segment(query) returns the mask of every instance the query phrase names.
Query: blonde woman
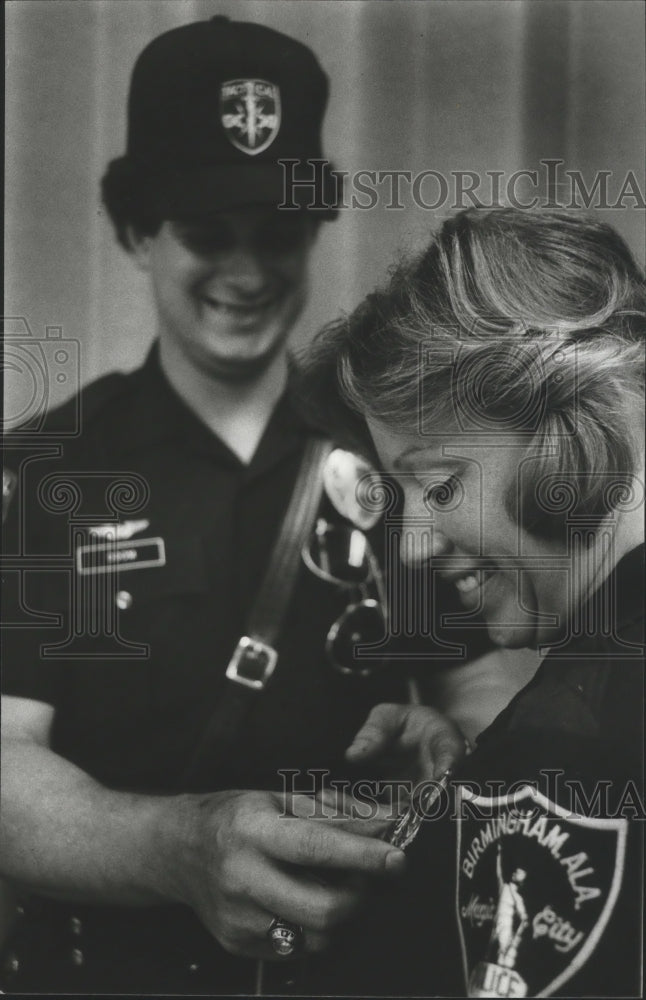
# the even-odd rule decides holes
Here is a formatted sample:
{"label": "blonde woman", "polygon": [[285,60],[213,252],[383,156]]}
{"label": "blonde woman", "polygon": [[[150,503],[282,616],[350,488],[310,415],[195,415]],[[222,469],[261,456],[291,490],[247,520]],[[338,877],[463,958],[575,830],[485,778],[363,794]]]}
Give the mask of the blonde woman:
{"label": "blonde woman", "polygon": [[[545,654],[537,673],[478,739],[434,802],[431,788],[415,800],[428,819],[408,847],[409,877],[365,931],[372,953],[357,960],[356,990],[450,996],[627,996],[639,992],[643,712],[643,352],[646,303],[644,281],[624,242],[608,225],[576,213],[468,210],[447,221],[422,254],[398,267],[387,287],[373,294],[349,317],[323,332],[312,357],[313,381],[351,417],[364,419],[384,469],[396,476],[405,495],[401,550],[406,561],[423,564],[456,587],[463,610],[461,625],[476,627],[479,615],[495,645],[509,649],[534,648]],[[349,751],[350,758],[377,762],[396,753],[419,757],[421,780],[435,722],[426,708],[383,705],[374,710]],[[501,962],[495,931],[501,904],[500,886],[513,884],[520,871],[525,919],[511,961]],[[386,929],[383,948],[374,941]]]}

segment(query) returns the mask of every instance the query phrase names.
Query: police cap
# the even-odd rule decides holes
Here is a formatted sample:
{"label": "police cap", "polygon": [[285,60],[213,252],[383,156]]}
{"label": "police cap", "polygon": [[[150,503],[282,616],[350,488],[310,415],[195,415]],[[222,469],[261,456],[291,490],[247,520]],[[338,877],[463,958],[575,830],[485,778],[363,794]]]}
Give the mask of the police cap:
{"label": "police cap", "polygon": [[[336,214],[336,183],[329,164],[315,168],[305,161],[322,158],[321,128],[328,97],[328,79],[309,47],[267,26],[220,17],[176,27],[153,40],[139,56],[133,72],[129,97],[126,156],[117,161],[146,177],[146,194],[157,211],[170,218],[228,209],[250,204],[280,205],[284,200],[286,169],[296,179],[312,181],[309,186],[290,185],[288,198],[301,205],[319,205],[318,216],[330,218]],[[298,160],[297,166],[283,167],[281,159]]]}

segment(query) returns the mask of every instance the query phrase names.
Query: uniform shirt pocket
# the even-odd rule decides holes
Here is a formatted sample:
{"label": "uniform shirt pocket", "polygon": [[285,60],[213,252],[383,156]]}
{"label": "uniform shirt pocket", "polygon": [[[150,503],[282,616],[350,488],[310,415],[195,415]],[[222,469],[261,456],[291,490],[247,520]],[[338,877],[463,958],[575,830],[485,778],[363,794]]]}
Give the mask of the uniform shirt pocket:
{"label": "uniform shirt pocket", "polygon": [[[170,696],[171,686],[179,690],[190,653],[190,635],[205,628],[208,599],[203,543],[197,535],[184,536],[171,541],[164,539],[163,556],[155,565],[144,565],[144,560],[133,560],[128,569],[85,575],[77,570],[75,579],[77,611],[76,633],[65,657],[61,698],[57,710],[53,736],[55,748],[106,783],[117,786],[154,784],[156,771],[161,767],[160,735],[164,725],[159,712]],[[151,536],[140,540],[146,553],[161,550]]]}

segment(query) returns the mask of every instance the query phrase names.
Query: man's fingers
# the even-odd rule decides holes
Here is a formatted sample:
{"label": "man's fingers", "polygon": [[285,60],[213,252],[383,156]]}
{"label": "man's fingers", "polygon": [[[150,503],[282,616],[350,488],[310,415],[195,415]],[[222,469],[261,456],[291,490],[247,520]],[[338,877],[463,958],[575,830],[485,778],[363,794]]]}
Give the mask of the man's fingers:
{"label": "man's fingers", "polygon": [[328,868],[364,872],[370,874],[394,874],[402,870],[405,864],[404,853],[391,847],[379,840],[358,831],[369,829],[362,820],[343,820],[344,825],[349,822],[353,832],[339,828],[332,822],[322,822],[297,818],[281,818],[276,820],[277,833],[267,839],[264,846],[268,854],[278,860],[308,868]]}
{"label": "man's fingers", "polygon": [[334,824],[337,828],[368,837],[377,837],[381,835],[394,818],[392,804],[380,802],[375,798],[357,798],[342,790],[324,789],[316,797],[301,795],[291,797],[287,809],[293,816],[325,823]]}
{"label": "man's fingers", "polygon": [[285,814],[302,819],[324,819],[334,812],[335,804],[332,790],[328,790],[325,795],[319,792],[316,796],[305,794],[293,794],[287,798],[285,806]]}
{"label": "man's fingers", "polygon": [[353,913],[361,902],[361,893],[347,883],[323,884],[311,878],[305,873],[293,873],[259,858],[257,863],[250,862],[247,869],[247,878],[253,889],[253,896],[256,904],[287,921],[302,926],[307,932],[326,933]]}
{"label": "man's fingers", "polygon": [[[214,934],[219,943],[230,953],[240,957],[284,962],[289,960],[276,953],[270,941],[269,932],[273,922],[277,915],[274,911],[265,910],[255,905],[238,912],[237,917],[230,925]],[[300,932],[293,958],[297,958],[304,951],[311,954],[322,952],[329,944],[329,932],[314,930],[292,921],[281,915],[280,919],[285,920]]]}
{"label": "man's fingers", "polygon": [[410,706],[385,703],[378,705],[371,711],[366,721],[354,738],[353,742],[346,751],[346,759],[351,760],[368,759],[380,752],[398,737],[403,730]]}
{"label": "man's fingers", "polygon": [[368,816],[339,815],[335,818],[327,820],[338,830],[342,830],[360,837],[368,837],[372,838],[379,837],[389,828],[396,817],[393,813],[393,806],[381,806],[372,814]]}

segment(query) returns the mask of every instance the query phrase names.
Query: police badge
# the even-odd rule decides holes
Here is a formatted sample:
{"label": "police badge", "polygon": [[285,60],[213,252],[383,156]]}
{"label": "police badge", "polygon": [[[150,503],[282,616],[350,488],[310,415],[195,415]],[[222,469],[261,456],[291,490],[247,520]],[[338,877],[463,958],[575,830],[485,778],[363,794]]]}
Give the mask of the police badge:
{"label": "police badge", "polygon": [[565,810],[528,785],[513,794],[485,799],[462,786],[458,787],[457,914],[468,997],[549,997],[558,991],[587,962],[596,947],[615,907],[623,875],[627,827],[626,819],[592,819]]}
{"label": "police badge", "polygon": [[220,94],[220,118],[227,137],[234,147],[245,153],[253,156],[268,148],[278,134],[281,120],[280,92],[278,86],[267,81],[256,79],[240,79],[222,82]]}
{"label": "police badge", "polygon": [[342,449],[336,448],[330,453],[323,469],[323,480],[325,492],[336,510],[358,528],[365,531],[370,530],[378,521],[385,508],[387,495],[381,486],[379,475],[361,456]]}

